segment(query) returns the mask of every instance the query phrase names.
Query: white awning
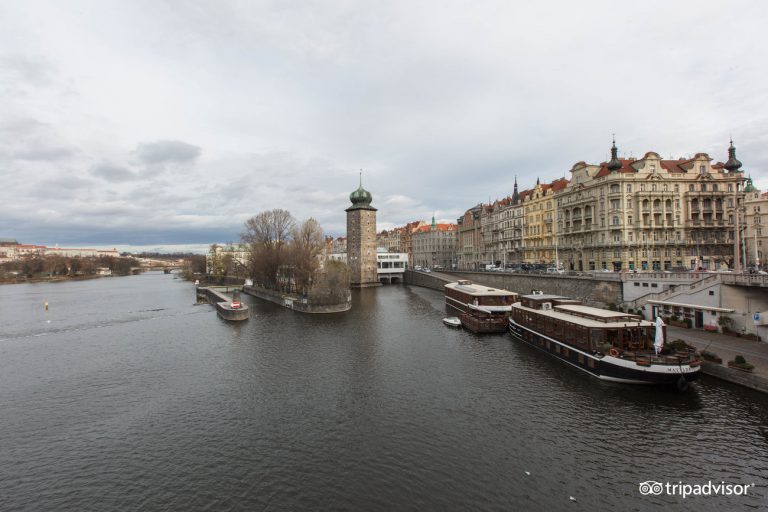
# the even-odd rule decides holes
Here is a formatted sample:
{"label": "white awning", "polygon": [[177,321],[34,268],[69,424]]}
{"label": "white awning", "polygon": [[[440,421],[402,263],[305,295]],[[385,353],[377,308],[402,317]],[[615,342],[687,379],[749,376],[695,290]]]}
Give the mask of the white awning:
{"label": "white awning", "polygon": [[730,308],[725,308],[710,306],[692,304],[680,303],[667,301],[651,300],[646,301],[650,304],[667,306],[676,307],[688,308],[701,310],[712,311],[720,313],[731,313],[735,311],[734,309]]}
{"label": "white awning", "polygon": [[466,305],[469,307],[469,308],[485,312],[485,313],[502,312],[511,312],[512,308],[511,306],[497,306],[475,305],[470,303]]}

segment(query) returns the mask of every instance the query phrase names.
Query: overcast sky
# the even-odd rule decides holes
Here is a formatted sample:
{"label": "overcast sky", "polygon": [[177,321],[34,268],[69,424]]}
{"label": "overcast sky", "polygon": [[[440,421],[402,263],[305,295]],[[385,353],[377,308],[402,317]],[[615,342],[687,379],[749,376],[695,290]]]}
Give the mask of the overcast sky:
{"label": "overcast sky", "polygon": [[363,169],[363,185],[373,194],[380,230],[418,219],[453,221],[472,205],[511,194],[515,174],[522,188],[565,175],[576,161],[599,163],[606,158],[614,131],[622,156],[641,156],[649,150],[674,158],[705,152],[724,162],[731,133],[741,160],[760,188],[768,189],[768,1],[531,2],[307,1],[24,1],[0,1],[0,234],[23,242],[68,245],[135,245],[200,244],[237,239],[245,219],[265,209],[286,208],[297,218],[316,217],[329,235],[344,234],[348,194],[357,187],[359,169]]}

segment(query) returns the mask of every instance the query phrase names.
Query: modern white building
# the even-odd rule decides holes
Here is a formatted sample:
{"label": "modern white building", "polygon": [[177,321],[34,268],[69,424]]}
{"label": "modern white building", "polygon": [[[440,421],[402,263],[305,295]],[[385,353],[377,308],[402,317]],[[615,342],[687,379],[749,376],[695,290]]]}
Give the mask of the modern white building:
{"label": "modern white building", "polygon": [[[407,253],[394,253],[388,252],[383,248],[377,248],[377,272],[379,280],[391,283],[395,280],[402,280],[408,264],[408,257]],[[333,253],[328,256],[329,259],[338,261],[347,262],[347,253]]]}

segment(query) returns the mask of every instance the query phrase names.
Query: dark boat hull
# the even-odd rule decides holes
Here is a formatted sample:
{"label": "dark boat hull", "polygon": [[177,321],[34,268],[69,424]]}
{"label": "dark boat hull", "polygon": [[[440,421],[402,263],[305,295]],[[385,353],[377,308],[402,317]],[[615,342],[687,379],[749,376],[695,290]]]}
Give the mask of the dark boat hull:
{"label": "dark boat hull", "polygon": [[699,366],[650,364],[646,365],[640,365],[633,361],[605,355],[597,355],[582,351],[564,343],[540,334],[526,327],[520,325],[509,319],[509,330],[513,338],[549,354],[558,359],[602,380],[634,384],[673,385],[681,388],[686,387],[687,383],[698,379]]}

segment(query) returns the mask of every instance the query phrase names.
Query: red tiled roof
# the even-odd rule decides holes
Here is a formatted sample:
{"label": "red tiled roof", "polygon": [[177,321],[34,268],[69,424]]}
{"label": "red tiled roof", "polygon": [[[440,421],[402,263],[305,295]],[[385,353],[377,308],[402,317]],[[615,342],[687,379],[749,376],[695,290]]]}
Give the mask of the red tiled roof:
{"label": "red tiled roof", "polygon": [[[619,159],[622,165],[622,167],[615,172],[624,173],[634,173],[637,171],[629,165],[636,160],[624,159]],[[605,176],[610,174],[612,172],[607,168],[608,162],[603,162],[599,164],[601,168],[595,176],[597,178]]]}
{"label": "red tiled roof", "polygon": [[565,178],[559,178],[551,183],[551,187],[554,193],[555,192],[566,188],[570,181]]}

